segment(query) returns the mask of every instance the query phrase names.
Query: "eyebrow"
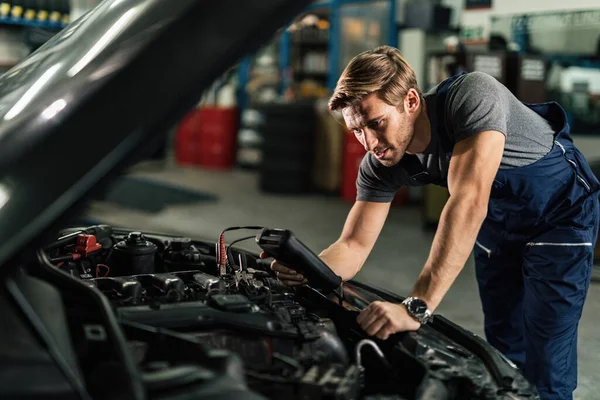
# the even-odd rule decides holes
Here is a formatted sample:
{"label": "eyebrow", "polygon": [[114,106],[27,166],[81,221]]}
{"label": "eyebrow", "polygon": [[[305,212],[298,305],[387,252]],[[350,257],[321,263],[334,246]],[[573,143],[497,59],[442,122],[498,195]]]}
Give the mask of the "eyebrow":
{"label": "eyebrow", "polygon": [[366,121],[366,123],[361,126],[357,127],[346,127],[350,130],[358,129],[358,128],[366,126],[384,117],[384,115],[380,115],[382,116],[375,117],[370,119],[371,120]]}

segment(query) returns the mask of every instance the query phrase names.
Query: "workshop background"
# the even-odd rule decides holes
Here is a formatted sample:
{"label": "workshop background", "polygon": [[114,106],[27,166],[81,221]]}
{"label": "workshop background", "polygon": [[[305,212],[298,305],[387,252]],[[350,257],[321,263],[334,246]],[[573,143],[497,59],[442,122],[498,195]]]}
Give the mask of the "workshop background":
{"label": "workshop background", "polygon": [[[317,253],[337,239],[356,194],[355,179],[364,148],[328,114],[326,103],[343,68],[352,57],[362,51],[385,43],[399,48],[415,70],[423,91],[458,71],[483,71],[497,78],[524,102],[559,101],[566,108],[575,141],[595,170],[600,175],[600,2],[596,0],[444,0],[326,0],[315,2],[281,30],[257,53],[249,54],[221,76],[207,92],[199,94],[200,103],[168,133],[165,142],[146,159],[137,162],[96,199],[78,221],[89,223],[106,223],[122,227],[171,233],[196,238],[215,238],[224,227],[249,224],[290,229]],[[399,190],[387,223],[372,253],[357,279],[404,295],[411,289],[427,256],[440,213],[447,198],[447,190],[431,187]],[[0,69],[6,71],[96,4],[98,0],[26,0],[0,2]],[[576,399],[600,398],[600,326],[595,322],[600,309],[600,283],[593,279],[579,332],[579,383]],[[471,259],[437,311],[483,338],[483,318]],[[189,55],[204,63],[203,55],[189,48]],[[596,268],[600,272],[600,249]]]}

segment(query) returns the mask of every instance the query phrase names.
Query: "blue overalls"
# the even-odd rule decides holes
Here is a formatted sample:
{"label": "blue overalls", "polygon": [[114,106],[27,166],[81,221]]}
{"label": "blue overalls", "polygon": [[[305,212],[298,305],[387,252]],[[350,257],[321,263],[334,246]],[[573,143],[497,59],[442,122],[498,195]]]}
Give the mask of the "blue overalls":
{"label": "blue overalls", "polygon": [[[542,399],[572,399],[572,393],[577,385],[577,329],[590,282],[594,248],[598,234],[600,185],[580,151],[574,146],[564,110],[555,101],[550,103],[527,105],[534,111],[549,121],[556,132],[553,149],[540,160],[524,167],[499,170],[492,187],[487,216],[478,235],[474,253],[476,273],[484,315],[485,334],[488,341],[524,371],[525,376],[537,387]],[[432,126],[438,134],[443,147],[450,154],[453,148],[444,125],[444,107],[447,89],[458,75],[440,83]],[[447,186],[447,182],[430,181],[415,157],[404,157],[402,163],[411,176],[419,182]]]}

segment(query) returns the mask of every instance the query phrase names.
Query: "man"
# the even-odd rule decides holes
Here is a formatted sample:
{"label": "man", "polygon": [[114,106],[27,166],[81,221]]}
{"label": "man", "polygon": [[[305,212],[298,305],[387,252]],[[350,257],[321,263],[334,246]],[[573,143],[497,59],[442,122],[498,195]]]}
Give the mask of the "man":
{"label": "man", "polygon": [[[450,196],[441,216],[429,257],[408,298],[402,305],[376,301],[359,314],[358,323],[370,335],[386,340],[393,333],[418,329],[438,306],[473,250],[488,341],[519,366],[537,387],[543,399],[571,399],[577,380],[577,329],[588,287],[599,220],[598,192],[600,184],[571,140],[565,114],[558,104],[525,105],[518,101],[509,90],[491,76],[477,72],[451,77],[423,96],[420,91],[413,71],[397,49],[385,46],[358,55],[346,67],[329,102],[331,111],[341,113],[345,123],[368,152],[361,164],[357,182],[358,194],[339,239],[319,255],[344,281],[352,278],[361,268],[376,241],[386,219],[394,195],[400,186],[434,184],[447,186]],[[289,285],[306,284],[303,275],[274,261],[272,267],[282,281]]]}

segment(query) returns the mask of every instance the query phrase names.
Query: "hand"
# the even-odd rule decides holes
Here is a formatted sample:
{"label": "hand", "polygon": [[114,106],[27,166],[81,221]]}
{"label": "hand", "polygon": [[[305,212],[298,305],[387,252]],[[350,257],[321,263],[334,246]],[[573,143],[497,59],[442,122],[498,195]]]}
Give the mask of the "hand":
{"label": "hand", "polygon": [[[306,284],[308,281],[304,276],[298,273],[294,270],[283,265],[274,260],[271,264],[271,269],[276,272],[278,278],[284,285],[291,286],[297,286]],[[262,259],[269,258],[270,256],[264,252],[260,252],[260,257]]]}
{"label": "hand", "polygon": [[385,340],[391,335],[398,332],[409,331],[414,331],[420,328],[421,324],[409,314],[405,307],[401,304],[396,304],[388,302],[375,301],[369,305],[366,309],[362,310],[357,318],[357,322],[366,333],[370,336],[376,336],[380,339]]}

